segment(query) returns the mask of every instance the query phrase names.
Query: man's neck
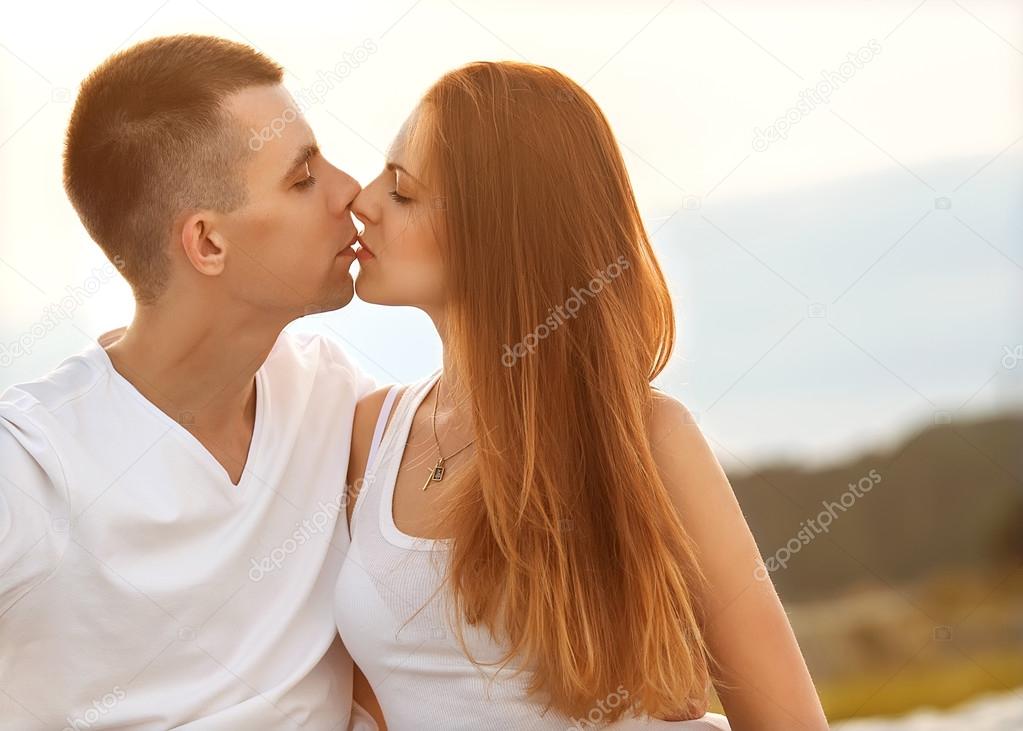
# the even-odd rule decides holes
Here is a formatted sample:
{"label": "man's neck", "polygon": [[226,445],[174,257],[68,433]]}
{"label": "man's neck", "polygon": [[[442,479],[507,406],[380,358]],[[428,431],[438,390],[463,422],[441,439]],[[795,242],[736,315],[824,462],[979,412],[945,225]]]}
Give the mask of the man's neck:
{"label": "man's neck", "polygon": [[218,460],[235,482],[242,471],[253,429],[256,403],[255,375],[267,357],[287,320],[269,321],[222,309],[195,311],[190,307],[140,306],[132,322],[121,338],[105,349],[115,369],[152,403],[195,435]]}

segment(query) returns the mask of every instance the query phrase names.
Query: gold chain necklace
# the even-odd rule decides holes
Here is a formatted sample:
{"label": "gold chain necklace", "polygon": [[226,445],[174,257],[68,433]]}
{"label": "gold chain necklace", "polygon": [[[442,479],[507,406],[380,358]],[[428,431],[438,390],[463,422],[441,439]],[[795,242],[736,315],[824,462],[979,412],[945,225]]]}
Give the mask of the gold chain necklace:
{"label": "gold chain necklace", "polygon": [[474,438],[462,447],[451,454],[445,457],[441,449],[436,427],[436,415],[441,393],[441,378],[438,378],[437,385],[437,395],[433,409],[432,416],[432,428],[435,443],[439,457],[436,463],[429,471],[426,481],[421,489],[425,492],[433,482],[438,482],[442,481],[445,473],[445,462],[463,451],[473,444],[475,440]]}

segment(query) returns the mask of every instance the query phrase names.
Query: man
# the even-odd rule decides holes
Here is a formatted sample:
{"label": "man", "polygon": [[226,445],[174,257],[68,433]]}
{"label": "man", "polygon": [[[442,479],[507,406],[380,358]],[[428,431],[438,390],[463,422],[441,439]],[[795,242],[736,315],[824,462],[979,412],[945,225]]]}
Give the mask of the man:
{"label": "man", "polygon": [[340,309],[354,296],[350,269],[356,233],[348,208],[360,188],[356,181],[327,161],[282,84],[282,68],[249,47],[212,37],[174,36],[148,41],[109,58],[83,82],[68,128],[64,161],[65,188],[87,230],[130,283],[138,305],[133,320],[38,381],[9,388],[0,398],[0,729],[338,729],[375,727],[352,707],[352,662],[335,633],[331,607],[334,580],[348,541],[342,496],[355,402],[377,385],[329,339],[281,333],[286,324],[307,313]]}

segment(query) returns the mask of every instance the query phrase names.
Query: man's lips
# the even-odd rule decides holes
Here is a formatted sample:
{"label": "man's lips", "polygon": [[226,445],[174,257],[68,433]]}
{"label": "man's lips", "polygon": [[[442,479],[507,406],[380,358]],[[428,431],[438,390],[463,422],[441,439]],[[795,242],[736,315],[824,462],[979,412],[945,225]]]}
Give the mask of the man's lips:
{"label": "man's lips", "polygon": [[352,236],[350,241],[346,245],[338,254],[338,256],[348,256],[355,258],[357,253],[353,247],[359,240],[359,235],[358,231],[355,231]]}

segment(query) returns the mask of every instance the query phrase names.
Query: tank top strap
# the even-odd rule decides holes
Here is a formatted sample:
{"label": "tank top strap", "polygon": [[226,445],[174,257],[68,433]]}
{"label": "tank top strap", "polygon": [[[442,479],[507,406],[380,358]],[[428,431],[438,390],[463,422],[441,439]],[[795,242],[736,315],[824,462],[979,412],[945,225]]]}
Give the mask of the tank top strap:
{"label": "tank top strap", "polygon": [[[357,494],[350,525],[351,535],[355,540],[357,517],[368,509],[372,513],[378,512],[375,507],[363,508],[367,502],[375,503],[384,498],[390,499],[390,492],[386,483],[396,477],[397,464],[392,464],[394,435],[400,432],[407,436],[410,421],[425,389],[429,388],[440,373],[440,369],[427,378],[403,388],[400,384],[392,385],[386,395],[377,420],[363,476],[363,482]],[[397,461],[399,464],[404,445],[403,440],[397,450]],[[394,415],[388,425],[388,418],[393,409]],[[370,516],[370,523],[375,520]]]}
{"label": "tank top strap", "polygon": [[372,464],[380,443],[395,399],[398,392],[401,387],[398,383],[391,386],[386,395],[379,414],[371,444],[366,464],[368,470]]}
{"label": "tank top strap", "polygon": [[353,535],[357,517],[367,499],[366,493],[371,491],[372,483],[370,477],[373,473],[374,467],[374,461],[384,434],[386,425],[397,394],[401,388],[400,384],[394,384],[389,389],[382,404],[375,428],[362,478],[362,482],[355,499],[355,504],[349,526],[350,534]]}

